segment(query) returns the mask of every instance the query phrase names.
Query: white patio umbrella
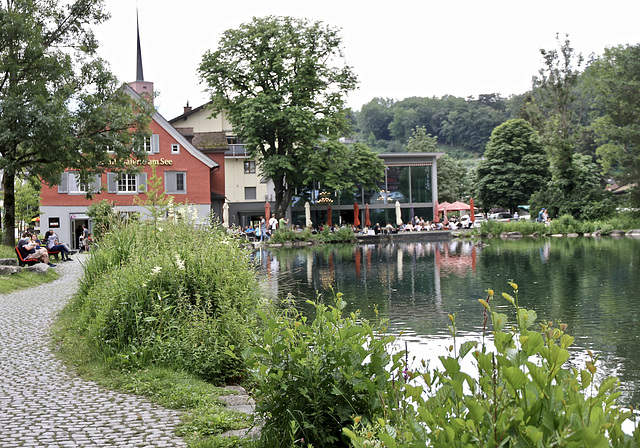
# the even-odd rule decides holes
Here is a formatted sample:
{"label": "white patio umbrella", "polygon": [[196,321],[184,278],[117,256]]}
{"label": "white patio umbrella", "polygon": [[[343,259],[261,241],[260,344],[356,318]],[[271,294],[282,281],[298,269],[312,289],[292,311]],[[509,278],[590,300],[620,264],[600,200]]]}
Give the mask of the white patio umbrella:
{"label": "white patio umbrella", "polygon": [[306,226],[310,228],[311,227],[313,226],[311,219],[310,205],[308,201],[305,204],[305,216]]}
{"label": "white patio umbrella", "polygon": [[403,222],[401,218],[401,207],[399,201],[396,201],[395,205],[396,215],[396,224],[399,226],[403,224]]}
{"label": "white patio umbrella", "polygon": [[228,228],[229,226],[229,206],[227,202],[225,201],[222,208],[223,209],[223,213],[222,220],[223,218],[223,223],[222,223],[225,228]]}

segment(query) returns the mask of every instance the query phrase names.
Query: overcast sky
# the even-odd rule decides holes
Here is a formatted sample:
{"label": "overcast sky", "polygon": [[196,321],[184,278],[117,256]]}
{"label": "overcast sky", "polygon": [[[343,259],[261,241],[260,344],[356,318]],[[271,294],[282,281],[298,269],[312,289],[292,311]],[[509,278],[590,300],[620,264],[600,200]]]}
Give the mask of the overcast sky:
{"label": "overcast sky", "polygon": [[359,88],[348,96],[348,105],[357,110],[376,96],[401,100],[410,96],[439,97],[447,94],[464,97],[488,93],[501,93],[505,97],[527,91],[531,85],[531,79],[543,65],[539,50],[555,48],[555,33],[569,34],[572,46],[586,57],[593,52],[599,56],[607,46],[640,43],[640,0],[541,0],[534,2],[511,0],[415,0],[409,1],[309,0],[221,0],[104,0],[112,19],[96,30],[101,44],[100,55],[109,62],[112,70],[122,82],[136,80],[136,4],[139,11],[141,41],[145,81],[152,81],[159,95],[155,103],[163,117],[170,119],[181,114],[186,103],[196,107],[206,102],[205,86],[200,84],[196,71],[204,53],[209,49],[215,50],[222,32],[267,15],[290,16],[318,20],[341,29],[346,60],[359,78]]}

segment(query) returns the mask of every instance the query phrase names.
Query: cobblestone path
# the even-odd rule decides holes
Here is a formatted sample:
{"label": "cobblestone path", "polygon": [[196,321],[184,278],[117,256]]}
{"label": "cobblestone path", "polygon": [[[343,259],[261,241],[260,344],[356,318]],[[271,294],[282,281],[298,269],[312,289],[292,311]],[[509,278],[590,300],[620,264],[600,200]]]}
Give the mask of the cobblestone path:
{"label": "cobblestone path", "polygon": [[50,326],[56,314],[67,302],[74,293],[82,268],[81,264],[87,255],[76,255],[73,262],[61,263],[55,268],[61,275],[57,281],[30,289],[0,296],[0,448],[25,447],[185,447],[186,443],[172,433],[180,420],[180,412],[162,408],[141,398],[107,390],[95,384],[73,376],[58,360],[50,348]]}

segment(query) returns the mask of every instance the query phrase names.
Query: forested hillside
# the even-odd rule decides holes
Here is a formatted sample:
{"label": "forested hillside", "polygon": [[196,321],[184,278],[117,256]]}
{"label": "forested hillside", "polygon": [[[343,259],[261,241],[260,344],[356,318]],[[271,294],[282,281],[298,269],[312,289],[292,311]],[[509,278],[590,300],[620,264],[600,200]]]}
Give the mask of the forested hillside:
{"label": "forested hillside", "polygon": [[495,93],[466,98],[447,96],[440,98],[424,98],[414,97],[396,101],[390,99],[374,98],[355,114],[359,138],[380,152],[402,152],[413,130],[418,126],[426,128],[427,133],[438,137],[438,145],[448,147],[447,152],[461,158],[478,156],[482,154],[494,128],[510,118],[516,117],[523,97],[507,99]]}
{"label": "forested hillside", "polygon": [[[474,197],[486,209],[498,206],[512,208],[515,203],[529,203],[533,209],[545,206],[555,215],[565,214],[590,219],[611,214],[617,206],[640,207],[640,94],[640,45],[622,45],[606,49],[603,55],[586,60],[571,47],[568,38],[557,37],[558,48],[540,51],[544,63],[537,74],[532,74],[532,90],[506,98],[494,93],[465,98],[451,96],[425,98],[413,97],[400,100],[374,98],[353,114],[355,137],[379,152],[437,151],[449,154],[438,161],[439,196],[455,199]],[[530,185],[531,172],[536,176],[536,191],[527,199],[531,192],[527,191],[511,201],[506,200],[522,185]],[[607,185],[625,185],[629,193],[614,198],[607,189]],[[544,157],[540,157],[539,144],[544,150]],[[488,142],[493,150],[485,154]],[[502,134],[493,131],[501,125]]]}

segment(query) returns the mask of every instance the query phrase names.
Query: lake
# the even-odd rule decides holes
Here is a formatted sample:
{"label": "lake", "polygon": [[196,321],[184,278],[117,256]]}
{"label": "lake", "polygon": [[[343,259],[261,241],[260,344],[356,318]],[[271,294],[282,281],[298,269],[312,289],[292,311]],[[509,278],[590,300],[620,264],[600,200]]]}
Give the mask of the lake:
{"label": "lake", "polygon": [[512,318],[513,312],[501,295],[503,291],[513,295],[509,280],[519,285],[519,306],[537,311],[539,321],[561,321],[568,324],[568,333],[575,337],[571,361],[576,367],[583,368],[587,348],[599,356],[598,371],[617,376],[622,381],[623,403],[636,407],[640,400],[640,239],[624,238],[525,238],[518,240],[489,239],[480,244],[467,240],[433,241],[348,245],[327,245],[288,249],[262,249],[255,252],[263,277],[272,295],[282,297],[291,292],[303,307],[305,299],[314,299],[319,292],[326,303],[331,303],[332,294],[342,292],[348,304],[346,311],[361,310],[363,318],[374,319],[376,308],[380,315],[389,319],[391,332],[400,336],[402,344],[406,343],[412,356],[433,362],[452,342],[447,326],[449,314],[456,314],[457,327],[463,340],[481,339],[483,310],[477,299],[486,298],[486,289],[494,289],[498,307]]}

